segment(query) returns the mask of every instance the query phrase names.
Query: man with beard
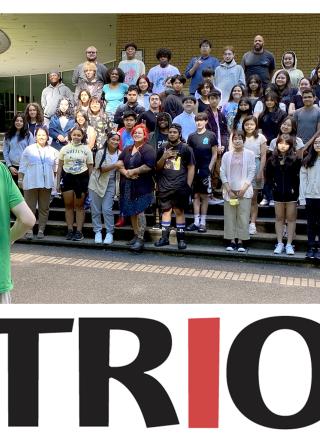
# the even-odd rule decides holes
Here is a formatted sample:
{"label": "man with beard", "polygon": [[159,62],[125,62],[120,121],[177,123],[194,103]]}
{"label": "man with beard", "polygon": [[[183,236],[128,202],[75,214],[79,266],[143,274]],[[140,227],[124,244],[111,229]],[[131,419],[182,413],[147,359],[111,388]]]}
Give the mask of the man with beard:
{"label": "man with beard", "polygon": [[158,151],[168,140],[168,135],[169,129],[172,123],[172,121],[171,117],[168,113],[164,112],[160,112],[158,115],[154,132],[151,132],[149,138],[149,144],[153,145],[156,151]]}
{"label": "man with beard", "polygon": [[179,124],[172,124],[168,133],[168,143],[161,147],[157,153],[157,162],[156,167],[159,202],[162,213],[162,236],[155,244],[156,248],[169,245],[169,240],[172,211],[174,211],[176,218],[176,222],[178,249],[186,249],[185,234],[185,219],[184,210],[188,207],[195,170],[193,153],[189,146],[181,141],[181,135],[182,129]]}
{"label": "man with beard", "polygon": [[244,54],[241,64],[245,72],[246,80],[252,75],[258,75],[262,82],[264,89],[271,80],[273,72],[275,68],[275,61],[274,57],[272,53],[264,49],[264,38],[258,34],[254,39],[253,49],[250,51]]}
{"label": "man with beard", "polygon": [[61,76],[59,70],[52,70],[48,75],[49,83],[51,84],[42,90],[41,101],[41,105],[43,109],[44,113],[44,124],[49,127],[50,118],[56,113],[58,103],[62,97],[66,97],[74,104],[74,95],[70,89],[61,81]]}
{"label": "man with beard", "polygon": [[[104,83],[106,82],[106,77],[107,69],[105,65],[97,62],[97,49],[93,46],[91,46],[86,49],[86,61],[91,62],[96,64],[97,71],[96,72],[96,79]],[[80,63],[75,69],[73,73],[72,80],[72,84],[77,85],[80,79],[81,80],[85,80],[86,78],[84,72],[84,63]]]}
{"label": "man with beard", "polygon": [[155,129],[157,118],[160,110],[161,102],[160,97],[158,94],[152,93],[149,98],[149,110],[140,113],[138,120],[138,124],[141,123],[145,124],[149,132],[153,132]]}

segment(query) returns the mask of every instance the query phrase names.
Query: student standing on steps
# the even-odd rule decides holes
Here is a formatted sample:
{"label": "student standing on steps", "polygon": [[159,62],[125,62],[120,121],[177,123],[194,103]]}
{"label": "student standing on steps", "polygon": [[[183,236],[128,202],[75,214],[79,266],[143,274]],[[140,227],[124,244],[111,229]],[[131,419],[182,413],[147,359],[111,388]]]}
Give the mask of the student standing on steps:
{"label": "student standing on steps", "polygon": [[191,225],[186,228],[187,231],[197,231],[201,233],[206,233],[206,218],[208,207],[208,199],[212,191],[211,186],[211,175],[217,155],[217,139],[213,132],[206,129],[206,126],[208,118],[207,114],[204,112],[196,115],[195,119],[197,127],[197,131],[189,136],[187,143],[192,149],[195,157],[195,175],[193,189],[193,199],[194,221]]}
{"label": "student standing on steps", "polygon": [[194,156],[190,147],[181,141],[182,128],[179,124],[173,123],[169,129],[168,138],[168,143],[161,146],[157,153],[157,165],[156,163],[159,204],[162,211],[162,236],[155,244],[156,248],[169,245],[169,239],[172,211],[174,211],[176,218],[178,249],[185,249],[187,246],[185,240],[185,219],[184,210],[189,206],[189,199],[191,192],[191,186],[193,181],[195,168],[194,163]]}

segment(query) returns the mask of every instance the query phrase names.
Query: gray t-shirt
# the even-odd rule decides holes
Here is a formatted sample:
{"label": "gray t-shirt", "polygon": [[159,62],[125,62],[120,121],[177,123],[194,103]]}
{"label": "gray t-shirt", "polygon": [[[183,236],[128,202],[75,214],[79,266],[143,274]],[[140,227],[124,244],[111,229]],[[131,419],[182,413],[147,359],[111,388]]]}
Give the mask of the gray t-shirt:
{"label": "gray t-shirt", "polygon": [[309,109],[303,108],[296,110],[293,116],[297,124],[297,137],[300,137],[303,141],[305,143],[314,135],[317,130],[318,125],[320,122],[320,110],[314,106]]}

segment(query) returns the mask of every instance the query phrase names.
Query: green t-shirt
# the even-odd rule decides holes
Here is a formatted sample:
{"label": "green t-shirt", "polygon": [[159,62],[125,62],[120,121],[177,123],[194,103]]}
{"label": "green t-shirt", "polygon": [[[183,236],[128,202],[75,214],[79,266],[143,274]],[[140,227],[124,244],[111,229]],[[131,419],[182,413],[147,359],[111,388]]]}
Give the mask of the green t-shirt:
{"label": "green t-shirt", "polygon": [[9,291],[13,288],[11,276],[10,257],[10,210],[24,200],[18,188],[14,182],[8,169],[0,162],[0,294]]}

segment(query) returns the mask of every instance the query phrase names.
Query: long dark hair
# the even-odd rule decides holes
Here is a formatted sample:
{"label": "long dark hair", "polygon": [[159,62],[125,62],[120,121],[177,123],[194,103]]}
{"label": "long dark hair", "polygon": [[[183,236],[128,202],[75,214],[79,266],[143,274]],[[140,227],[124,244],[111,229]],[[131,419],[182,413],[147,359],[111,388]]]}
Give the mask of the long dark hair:
{"label": "long dark hair", "polygon": [[318,84],[319,80],[318,71],[320,68],[320,62],[315,68],[314,74],[312,75],[311,80],[311,82],[310,80],[312,86],[314,87]]}
{"label": "long dark hair", "polygon": [[120,135],[116,132],[115,132],[112,131],[107,133],[107,138],[103,146],[103,152],[98,168],[101,172],[101,169],[102,165],[105,160],[108,148],[108,143],[111,138],[115,136],[118,136],[120,139]]}
{"label": "long dark hair", "polygon": [[302,164],[305,168],[309,168],[313,167],[318,157],[318,153],[315,151],[314,147],[314,143],[316,139],[320,138],[320,132],[318,131],[313,137],[312,142],[307,149],[305,158],[303,159]]}
{"label": "long dark hair", "polygon": [[284,134],[281,131],[281,127],[286,121],[290,121],[292,126],[291,133],[289,134],[293,139],[293,143],[295,148],[296,147],[297,129],[297,124],[293,116],[286,116],[282,121],[280,127],[279,135],[280,135]]}
{"label": "long dark hair", "polygon": [[19,138],[19,141],[25,138],[29,135],[29,132],[26,123],[25,117],[23,112],[18,112],[13,118],[10,126],[9,129],[5,135],[5,139],[11,139],[15,136],[17,132],[17,128],[15,127],[15,123],[18,117],[22,117],[24,125],[23,126],[20,130],[18,140]]}
{"label": "long dark hair", "polygon": [[[280,161],[285,163],[283,165],[286,167],[290,166],[296,159],[297,158],[296,153],[295,147],[293,141],[293,139],[290,135],[287,139],[287,137],[283,137],[283,135],[279,135],[276,142],[276,146],[274,150],[271,158],[272,164],[273,166],[277,166],[280,165]],[[278,145],[280,142],[284,142],[287,144],[289,144],[289,148],[287,152],[283,155],[279,153],[278,149]]]}
{"label": "long dark hair", "polygon": [[250,82],[253,80],[255,80],[258,84],[258,88],[256,92],[256,97],[260,98],[263,94],[262,82],[259,76],[254,74],[252,75],[250,75],[247,81],[246,94],[248,96],[252,93],[251,89],[249,87]]}
{"label": "long dark hair", "polygon": [[[248,114],[246,115],[249,116],[253,114],[253,110],[251,101],[247,98],[245,97],[243,97],[239,100],[237,112],[233,121],[233,129],[236,129],[239,122],[241,118],[244,114]],[[249,107],[245,112],[240,109],[240,104],[243,103],[243,102],[247,104]]]}

